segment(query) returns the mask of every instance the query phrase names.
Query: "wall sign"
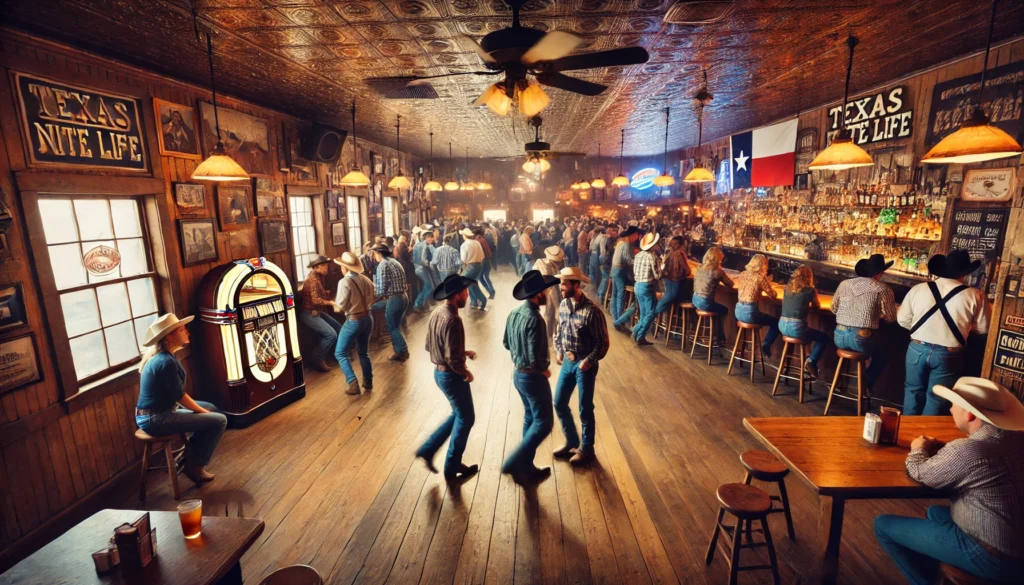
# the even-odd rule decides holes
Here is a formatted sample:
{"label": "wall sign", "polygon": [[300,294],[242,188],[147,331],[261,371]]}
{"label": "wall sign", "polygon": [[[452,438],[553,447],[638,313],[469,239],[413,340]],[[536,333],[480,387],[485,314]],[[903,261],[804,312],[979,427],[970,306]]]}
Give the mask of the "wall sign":
{"label": "wall sign", "polygon": [[964,201],[1002,202],[1012,200],[1015,184],[1016,168],[1000,168],[998,169],[975,169],[967,171],[966,176],[963,181],[961,196]]}
{"label": "wall sign", "polygon": [[86,252],[83,258],[84,265],[88,272],[97,276],[105,276],[117,269],[121,262],[121,257],[118,251],[111,247],[104,245],[99,245]]}
{"label": "wall sign", "polygon": [[993,362],[993,366],[1009,372],[1011,377],[1019,379],[1024,378],[1024,333],[1004,329],[1000,329]]}
{"label": "wall sign", "polygon": [[32,164],[57,165],[138,171],[147,171],[139,114],[139,102],[134,98],[103,93],[21,74],[14,75],[21,111],[22,132],[29,143],[29,153]]}
{"label": "wall sign", "polygon": [[[1024,60],[988,70],[983,106],[992,124],[1002,129],[1020,143],[1024,138],[1024,120],[1021,115],[1021,104],[1024,99]],[[962,123],[969,118],[977,102],[981,72],[936,84],[933,90],[925,145],[930,147],[959,128]]]}
{"label": "wall sign", "polygon": [[[868,144],[910,136],[913,128],[913,111],[908,108],[909,102],[903,86],[855,99],[847,103],[845,114],[846,126],[851,132],[855,144]],[[841,105],[829,109],[829,143],[842,126],[840,115],[843,109]]]}
{"label": "wall sign", "polygon": [[33,335],[29,334],[24,336],[0,342],[0,394],[40,380],[42,380]]}
{"label": "wall sign", "polygon": [[1012,326],[1020,327],[1024,327],[1024,317],[1012,315],[1008,315],[1005,320],[1005,325]]}
{"label": "wall sign", "polygon": [[951,234],[948,250],[967,250],[973,260],[982,259],[982,264],[977,271],[968,277],[966,283],[971,286],[981,288],[987,286],[987,278],[993,273],[992,268],[1001,253],[1004,241],[1007,222],[1010,208],[982,209],[971,209],[959,208],[954,210],[951,225]]}
{"label": "wall sign", "polygon": [[660,174],[658,170],[654,168],[644,168],[632,175],[630,185],[631,189],[642,190],[650,188],[654,185],[654,179]]}

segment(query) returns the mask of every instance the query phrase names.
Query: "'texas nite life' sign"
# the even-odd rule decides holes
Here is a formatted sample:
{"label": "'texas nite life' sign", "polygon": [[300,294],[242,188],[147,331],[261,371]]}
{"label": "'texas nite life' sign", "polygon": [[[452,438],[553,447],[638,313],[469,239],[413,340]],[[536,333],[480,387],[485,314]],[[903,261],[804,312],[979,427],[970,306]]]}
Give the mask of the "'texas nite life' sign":
{"label": "'texas nite life' sign", "polygon": [[[910,136],[912,131],[913,111],[909,109],[904,109],[909,102],[903,86],[849,101],[846,107],[845,116],[846,127],[851,131],[853,141],[858,145],[868,144]],[[842,126],[841,112],[843,106],[837,106],[829,109],[829,142]]]}
{"label": "'texas nite life' sign", "polygon": [[652,168],[644,168],[632,175],[630,185],[631,188],[637,190],[646,190],[654,185],[654,180],[659,174],[659,170]]}

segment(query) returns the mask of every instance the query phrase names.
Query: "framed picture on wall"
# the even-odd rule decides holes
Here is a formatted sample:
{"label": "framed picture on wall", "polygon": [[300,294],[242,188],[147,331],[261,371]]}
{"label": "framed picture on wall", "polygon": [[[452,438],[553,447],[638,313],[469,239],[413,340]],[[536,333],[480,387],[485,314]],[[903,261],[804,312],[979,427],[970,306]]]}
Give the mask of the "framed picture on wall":
{"label": "framed picture on wall", "polygon": [[288,229],[286,220],[261,220],[259,224],[260,228],[260,233],[261,247],[263,255],[282,252],[288,250]]}
{"label": "framed picture on wall", "polygon": [[196,127],[196,121],[194,111],[191,107],[154,98],[153,102],[157,123],[159,127],[158,138],[159,151],[161,155],[165,155],[196,159],[200,158],[200,147]]}
{"label": "framed picture on wall", "polygon": [[183,183],[174,183],[175,202],[181,214],[186,215],[192,215],[201,214],[206,211],[205,190],[205,186],[201,184]]}
{"label": "framed picture on wall", "polygon": [[333,222],[338,221],[338,213],[336,207],[327,207],[327,214],[329,222]]}
{"label": "framed picture on wall", "polygon": [[20,387],[42,380],[42,375],[39,367],[34,335],[30,334],[0,342],[0,370],[0,395]]}
{"label": "framed picture on wall", "polygon": [[22,286],[19,282],[10,285],[0,286],[0,331],[11,329],[27,325],[28,321],[23,300]]}
{"label": "framed picture on wall", "polygon": [[267,177],[254,178],[254,187],[256,195],[256,215],[260,217],[275,216],[285,216],[287,213],[284,192],[282,186],[272,179]]}
{"label": "framed picture on wall", "polygon": [[346,242],[345,222],[338,222],[331,224],[332,241],[332,245],[337,246],[343,246]]}
{"label": "framed picture on wall", "polygon": [[217,185],[217,205],[221,231],[233,231],[243,229],[250,226],[252,218],[251,201],[251,189],[250,185],[228,184]]}
{"label": "framed picture on wall", "polygon": [[[267,120],[221,106],[216,110],[219,117],[220,137],[224,144],[228,155],[251,175],[270,175],[274,172],[273,156],[271,150],[269,126]],[[218,141],[214,111],[212,104],[200,101],[199,106],[201,121],[201,139],[204,151],[208,153],[213,151]]]}
{"label": "framed picture on wall", "polygon": [[200,219],[187,219],[179,220],[179,233],[181,246],[182,264],[186,266],[218,260],[218,253],[216,239],[216,231],[213,218],[204,218]]}
{"label": "framed picture on wall", "polygon": [[967,171],[962,184],[961,198],[966,201],[1001,202],[1009,201],[1015,193],[1016,168],[1009,167],[1005,168],[975,169]]}

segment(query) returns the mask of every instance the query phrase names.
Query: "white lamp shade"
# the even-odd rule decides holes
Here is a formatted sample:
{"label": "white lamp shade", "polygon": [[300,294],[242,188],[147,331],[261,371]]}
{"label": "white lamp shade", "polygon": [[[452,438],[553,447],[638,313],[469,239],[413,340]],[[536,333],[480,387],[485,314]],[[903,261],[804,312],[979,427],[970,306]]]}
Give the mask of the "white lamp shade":
{"label": "white lamp shade", "polygon": [[218,144],[210,156],[195,168],[191,176],[192,180],[202,180],[224,182],[246,180],[250,178],[246,171],[230,157],[226,155],[222,145]]}

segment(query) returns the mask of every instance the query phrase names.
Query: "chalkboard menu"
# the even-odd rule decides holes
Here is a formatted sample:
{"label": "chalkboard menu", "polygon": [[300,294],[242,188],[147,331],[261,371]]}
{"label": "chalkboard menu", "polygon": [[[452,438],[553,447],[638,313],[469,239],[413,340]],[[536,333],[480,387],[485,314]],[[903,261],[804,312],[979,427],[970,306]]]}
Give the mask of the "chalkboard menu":
{"label": "chalkboard menu", "polygon": [[1005,329],[1000,329],[993,362],[994,366],[1003,370],[1005,376],[1019,380],[1024,379],[1024,334],[1016,331]]}
{"label": "chalkboard menu", "polygon": [[983,285],[986,275],[990,274],[989,266],[997,261],[1002,251],[1010,208],[958,208],[954,207],[948,250],[968,250],[973,260],[982,259],[982,267],[968,278],[968,284],[975,286]]}

